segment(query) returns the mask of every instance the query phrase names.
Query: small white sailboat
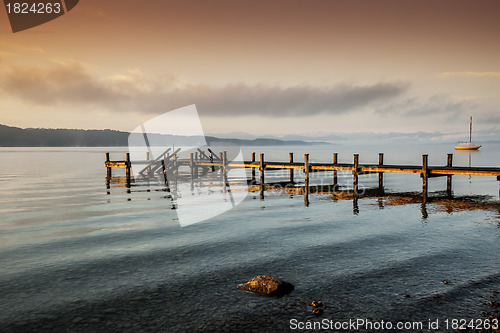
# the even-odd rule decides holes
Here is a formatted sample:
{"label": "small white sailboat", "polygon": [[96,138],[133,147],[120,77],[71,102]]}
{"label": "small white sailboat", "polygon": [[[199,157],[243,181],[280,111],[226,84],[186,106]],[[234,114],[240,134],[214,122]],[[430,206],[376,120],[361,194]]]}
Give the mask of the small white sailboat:
{"label": "small white sailboat", "polygon": [[470,118],[470,125],[469,142],[464,143],[460,143],[456,146],[455,147],[456,150],[478,150],[481,146],[482,145],[473,144],[471,140],[472,134],[472,115]]}

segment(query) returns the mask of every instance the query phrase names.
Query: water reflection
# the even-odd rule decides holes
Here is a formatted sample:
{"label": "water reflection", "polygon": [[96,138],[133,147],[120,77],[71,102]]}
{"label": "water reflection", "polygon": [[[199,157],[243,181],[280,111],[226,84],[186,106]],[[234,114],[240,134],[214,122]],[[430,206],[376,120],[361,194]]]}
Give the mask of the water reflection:
{"label": "water reflection", "polygon": [[[381,210],[391,206],[414,205],[420,205],[422,219],[426,220],[431,213],[443,212],[449,214],[464,211],[483,210],[500,212],[500,206],[493,196],[486,195],[450,196],[448,191],[433,192],[425,201],[421,192],[387,192],[384,187],[360,188],[356,192],[353,188],[343,187],[335,183],[334,185],[309,185],[309,193],[319,200],[330,200],[335,203],[341,200],[352,200],[352,209],[353,215],[360,215],[364,210],[369,210],[375,205]],[[259,193],[260,200],[273,200],[277,196],[282,197],[286,196],[292,199],[298,195],[302,197],[305,193],[305,186],[292,182],[280,182],[268,183],[262,186],[253,179],[245,183],[232,184],[232,191],[236,191],[240,188],[251,193]],[[125,177],[112,177],[106,181],[107,193],[110,194],[113,187],[125,189],[127,193],[150,192],[152,197],[154,192],[168,192],[169,190],[161,187],[151,188],[150,184],[133,183],[129,185]],[[209,187],[212,193],[223,191],[221,184],[215,181],[198,186]],[[161,197],[171,200],[171,196],[167,193],[168,194]],[[377,201],[367,201],[371,199]]]}

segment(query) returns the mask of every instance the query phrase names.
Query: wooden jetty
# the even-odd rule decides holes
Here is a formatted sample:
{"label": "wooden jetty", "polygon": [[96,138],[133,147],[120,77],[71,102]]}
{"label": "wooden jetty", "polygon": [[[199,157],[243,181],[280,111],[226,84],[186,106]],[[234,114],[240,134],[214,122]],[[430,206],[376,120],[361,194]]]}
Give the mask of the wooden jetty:
{"label": "wooden jetty", "polygon": [[[266,190],[265,174],[266,170],[289,170],[289,184],[295,184],[295,169],[301,170],[304,174],[304,181],[303,192],[305,205],[309,205],[310,185],[310,172],[333,172],[332,184],[333,188],[338,188],[338,171],[352,172],[352,192],[355,198],[359,192],[358,186],[360,176],[368,174],[378,174],[378,187],[383,188],[384,173],[415,173],[420,174],[422,181],[422,203],[426,203],[428,199],[428,184],[429,178],[440,177],[447,177],[447,196],[452,198],[452,176],[457,175],[470,175],[495,176],[500,183],[500,167],[473,167],[453,166],[453,154],[448,154],[446,166],[429,166],[428,155],[422,155],[422,165],[390,165],[384,164],[384,153],[379,154],[378,163],[372,164],[359,164],[359,154],[354,154],[352,163],[338,163],[338,153],[333,153],[332,163],[310,163],[309,154],[304,154],[304,162],[294,162],[294,154],[290,153],[288,162],[265,161],[264,153],[260,153],[260,158],[257,162],[255,151],[251,155],[251,161],[229,162],[226,152],[220,152],[219,156],[210,149],[206,153],[200,149],[194,153],[190,153],[190,159],[180,159],[178,155],[179,149],[171,153],[168,148],[160,157],[151,161],[147,155],[145,160],[137,161],[131,161],[127,152],[125,160],[111,161],[109,153],[106,153],[105,166],[107,170],[108,187],[112,172],[112,168],[126,168],[126,184],[130,188],[131,178],[131,168],[133,164],[144,165],[139,174],[144,176],[155,174],[162,174],[167,185],[167,172],[179,176],[179,167],[187,167],[191,170],[188,175],[192,180],[198,178],[200,168],[202,175],[212,171],[219,171],[221,175],[221,180],[224,190],[228,184],[227,171],[231,168],[251,168],[251,177],[250,184],[259,186],[261,200]],[[256,178],[256,169],[259,169],[260,179],[258,184]]]}

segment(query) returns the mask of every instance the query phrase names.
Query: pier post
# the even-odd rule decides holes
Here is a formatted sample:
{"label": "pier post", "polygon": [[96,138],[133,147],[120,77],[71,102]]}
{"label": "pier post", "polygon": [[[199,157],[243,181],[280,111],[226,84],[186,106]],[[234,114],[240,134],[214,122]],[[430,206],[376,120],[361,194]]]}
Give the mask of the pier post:
{"label": "pier post", "polygon": [[[338,185],[337,172],[335,169],[333,172],[333,184],[336,188],[336,185]],[[334,165],[338,164],[338,153],[333,153],[333,163]]]}
{"label": "pier post", "polygon": [[304,196],[304,200],[305,206],[309,206],[309,154],[304,154],[304,169],[305,175]]}
{"label": "pier post", "polygon": [[358,192],[358,178],[359,158],[359,154],[354,154],[354,163],[353,168],[354,166],[353,173],[353,191],[355,196],[357,196]]}
{"label": "pier post", "polygon": [[223,167],[222,169],[223,163],[223,152],[220,152],[219,156],[220,158],[220,171],[219,169],[222,179],[223,177]]}
{"label": "pier post", "polygon": [[[108,166],[106,167],[107,169],[106,178],[106,182],[107,194],[110,194],[110,187],[112,172],[112,168]],[[110,162],[110,156],[109,152],[107,153],[106,154],[106,165],[109,165],[108,164],[107,162]]]}
{"label": "pier post", "polygon": [[126,155],[126,175],[127,187],[130,187],[131,177],[130,172],[131,170],[130,153],[127,152]]}
{"label": "pier post", "polygon": [[[107,178],[111,178],[112,174],[112,168],[108,166],[107,167]],[[110,162],[110,154],[108,151],[106,154],[106,162]]]}
{"label": "pier post", "polygon": [[227,151],[224,151],[222,154],[222,166],[223,184],[223,191],[226,192],[227,190],[228,181],[227,174]]}
{"label": "pier post", "polygon": [[260,199],[264,199],[265,184],[264,171],[265,167],[264,160],[264,153],[261,153],[260,156],[260,165],[259,169],[260,173]]}
{"label": "pier post", "polygon": [[424,205],[427,201],[428,197],[428,176],[429,178],[428,171],[428,155],[422,155],[422,171],[421,175],[422,179],[422,194],[423,203]]}
{"label": "pier post", "polygon": [[[447,178],[447,195],[450,199],[452,196],[452,175],[448,175]],[[448,154],[447,157],[447,167],[452,167],[453,158],[453,154]]]}
{"label": "pier post", "polygon": [[[254,185],[255,181],[255,167],[250,168],[253,170],[251,170],[252,176],[252,182]],[[255,156],[255,152],[252,152],[251,158],[252,158],[251,162],[254,163],[256,161]]]}
{"label": "pier post", "polygon": [[[383,172],[379,172],[378,176],[379,184],[379,189],[382,189],[383,187]],[[383,153],[379,153],[379,166],[381,166],[383,165],[384,155]]]}
{"label": "pier post", "polygon": [[[294,168],[290,169],[290,183],[294,183],[294,169],[292,169]],[[289,160],[291,164],[294,162],[294,153],[289,153]]]}

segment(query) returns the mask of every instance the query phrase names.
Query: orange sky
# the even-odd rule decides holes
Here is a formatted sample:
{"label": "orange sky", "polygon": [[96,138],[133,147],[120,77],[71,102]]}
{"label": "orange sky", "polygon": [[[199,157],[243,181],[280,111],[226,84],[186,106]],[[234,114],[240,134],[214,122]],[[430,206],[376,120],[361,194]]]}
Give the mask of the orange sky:
{"label": "orange sky", "polygon": [[476,129],[500,129],[500,42],[500,1],[377,1],[334,0],[226,1],[173,1],[83,0],[66,15],[44,25],[12,34],[5,11],[0,13],[0,123],[14,126],[35,127],[106,128],[130,130],[153,116],[190,104],[196,104],[206,132],[217,133],[240,131],[258,134],[274,134],[350,131],[399,132],[432,131],[453,132],[462,130],[470,114],[475,117]]}

